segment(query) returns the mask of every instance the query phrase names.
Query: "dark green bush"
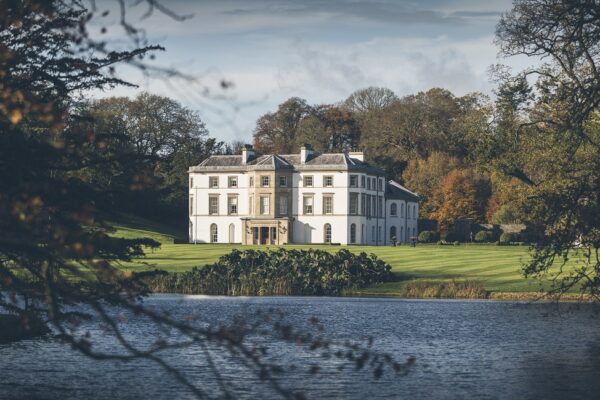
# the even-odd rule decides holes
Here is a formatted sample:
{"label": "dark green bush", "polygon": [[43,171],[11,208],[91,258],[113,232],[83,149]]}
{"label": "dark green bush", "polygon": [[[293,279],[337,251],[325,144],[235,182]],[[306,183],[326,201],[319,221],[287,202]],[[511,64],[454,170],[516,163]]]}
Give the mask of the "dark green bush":
{"label": "dark green bush", "polygon": [[442,240],[449,243],[454,242],[459,240],[459,235],[452,231],[449,231],[442,234],[441,237]]}
{"label": "dark green bush", "polygon": [[494,236],[492,232],[483,230],[478,232],[477,233],[474,238],[475,242],[482,243],[489,243],[494,241]]}
{"label": "dark green bush", "polygon": [[437,232],[433,231],[427,231],[427,230],[419,233],[418,237],[418,241],[424,243],[433,243],[439,240],[439,235]]}
{"label": "dark green bush", "polygon": [[151,291],[191,294],[230,295],[335,295],[347,290],[360,289],[374,284],[388,281],[393,278],[390,266],[375,256],[364,253],[356,254],[344,249],[334,254],[320,250],[289,250],[281,248],[273,251],[249,250],[235,250],[223,256],[214,264],[182,273],[167,274],[160,272],[144,279]]}
{"label": "dark green bush", "polygon": [[518,234],[510,232],[505,232],[501,234],[499,239],[499,243],[503,245],[510,244],[518,241],[520,239],[519,238]]}

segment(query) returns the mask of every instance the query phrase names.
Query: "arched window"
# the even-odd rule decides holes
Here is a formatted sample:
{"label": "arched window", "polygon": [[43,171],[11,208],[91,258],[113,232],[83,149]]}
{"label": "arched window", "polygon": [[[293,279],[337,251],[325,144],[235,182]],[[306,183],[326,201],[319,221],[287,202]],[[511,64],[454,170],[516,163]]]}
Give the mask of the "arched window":
{"label": "arched window", "polygon": [[396,228],[395,226],[391,226],[390,229],[390,240],[398,239],[396,237]]}
{"label": "arched window", "polygon": [[402,225],[400,232],[400,240],[403,241],[405,240],[404,235],[404,228]]}
{"label": "arched window", "polygon": [[404,218],[405,214],[405,210],[404,203],[402,203],[401,206],[401,217]]}
{"label": "arched window", "polygon": [[332,237],[332,230],[331,225],[327,223],[327,224],[324,225],[324,243],[331,243]]}
{"label": "arched window", "polygon": [[350,243],[356,243],[356,224],[352,223],[350,227]]}
{"label": "arched window", "polygon": [[210,227],[210,242],[213,243],[217,243],[218,241],[218,230],[217,225],[213,223]]}
{"label": "arched window", "polygon": [[397,216],[397,204],[394,202],[392,202],[390,208],[390,215],[393,216]]}

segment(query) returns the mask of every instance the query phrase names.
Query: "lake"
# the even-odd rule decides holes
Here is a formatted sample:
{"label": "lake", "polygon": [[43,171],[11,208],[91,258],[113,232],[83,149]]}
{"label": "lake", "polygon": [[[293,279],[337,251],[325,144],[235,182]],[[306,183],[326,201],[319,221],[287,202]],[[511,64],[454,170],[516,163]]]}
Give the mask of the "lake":
{"label": "lake", "polygon": [[[373,337],[375,349],[392,354],[399,362],[412,355],[417,359],[407,375],[399,376],[386,369],[382,378],[375,381],[371,370],[357,370],[350,365],[338,371],[336,360],[323,360],[317,355],[294,347],[274,345],[273,354],[286,365],[297,364],[297,370],[278,379],[284,387],[302,391],[309,398],[340,398],[361,399],[384,398],[433,399],[587,399],[596,397],[600,391],[600,321],[593,305],[468,301],[414,300],[359,298],[283,297],[249,298],[155,295],[145,300],[148,306],[182,316],[194,313],[206,324],[223,324],[238,316],[250,317],[258,310],[276,309],[284,312],[286,321],[295,326],[306,326],[311,316],[319,319],[329,336],[340,340]],[[158,365],[150,361],[92,361],[53,339],[38,339],[0,346],[0,399],[136,399],[140,398],[161,399],[194,398],[191,393]],[[271,389],[229,357],[213,352],[213,357],[227,387],[237,398],[269,398],[275,395]],[[216,396],[219,389],[201,348],[192,347],[169,352],[163,357],[209,395]],[[124,316],[120,319],[126,336],[139,344],[150,343],[157,335],[147,321],[135,321],[135,317]],[[110,351],[116,343],[97,323],[89,322],[78,329],[91,331],[95,348]],[[316,376],[307,371],[317,361],[324,367]]]}

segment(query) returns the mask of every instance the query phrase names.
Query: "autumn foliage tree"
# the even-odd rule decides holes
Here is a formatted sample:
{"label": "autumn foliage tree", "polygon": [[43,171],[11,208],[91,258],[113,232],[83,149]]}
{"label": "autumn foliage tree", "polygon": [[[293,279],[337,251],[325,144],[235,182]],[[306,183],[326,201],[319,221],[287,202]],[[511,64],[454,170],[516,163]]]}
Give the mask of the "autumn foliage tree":
{"label": "autumn foliage tree", "polygon": [[456,169],[445,176],[441,184],[440,190],[441,204],[439,209],[432,215],[440,222],[440,226],[444,229],[452,225],[456,220],[463,219],[471,219],[475,221],[480,221],[484,219],[486,203],[489,196],[489,187],[485,182],[485,178],[472,171]]}

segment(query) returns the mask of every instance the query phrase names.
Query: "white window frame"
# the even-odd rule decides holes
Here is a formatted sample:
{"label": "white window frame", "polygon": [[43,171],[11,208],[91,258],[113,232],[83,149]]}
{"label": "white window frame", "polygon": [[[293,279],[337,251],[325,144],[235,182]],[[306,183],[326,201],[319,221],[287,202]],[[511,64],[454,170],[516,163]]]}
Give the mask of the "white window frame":
{"label": "white window frame", "polygon": [[[219,215],[219,196],[217,195],[209,195],[209,204],[208,202],[209,208],[209,215]],[[213,204],[215,207],[213,210]],[[214,205],[212,202],[214,201]]]}
{"label": "white window frame", "polygon": [[[210,242],[213,243],[218,243],[218,228],[217,224],[213,223],[210,227]],[[214,227],[214,231],[213,229]]]}
{"label": "white window frame", "polygon": [[262,195],[264,196],[260,196],[260,214],[263,215],[269,215],[270,213],[270,196],[266,195]]}
{"label": "white window frame", "polygon": [[314,178],[312,175],[308,175],[303,177],[303,187],[313,187],[314,185]]}
{"label": "white window frame", "polygon": [[[327,194],[323,195],[323,214],[326,215],[331,215],[333,214],[334,206],[333,194]],[[326,203],[330,202],[329,203],[329,204]]]}
{"label": "white window frame", "polygon": [[[238,215],[239,211],[239,207],[238,196],[236,195],[232,195],[228,196],[228,215]],[[234,206],[236,210],[232,211],[232,210],[232,206]],[[234,202],[231,201],[233,200]]]}
{"label": "white window frame", "polygon": [[261,187],[270,187],[270,176],[266,175],[262,175],[261,178]]}
{"label": "white window frame", "polygon": [[279,176],[279,186],[282,187],[287,187],[287,176]]}
{"label": "white window frame", "polygon": [[278,207],[279,215],[288,215],[288,197],[285,195],[280,195],[279,198]]}
{"label": "white window frame", "polygon": [[314,215],[314,196],[310,195],[304,195],[303,198],[303,215]]}
{"label": "white window frame", "polygon": [[324,243],[331,243],[332,241],[332,228],[331,224],[327,223],[324,226]]}

